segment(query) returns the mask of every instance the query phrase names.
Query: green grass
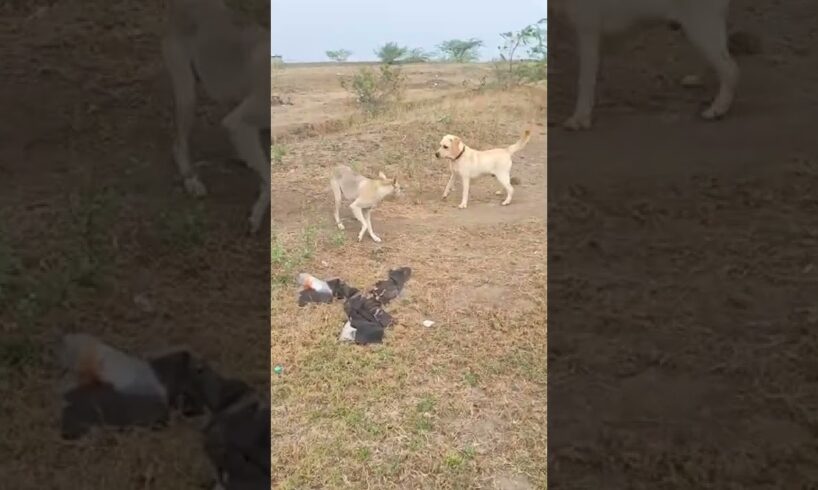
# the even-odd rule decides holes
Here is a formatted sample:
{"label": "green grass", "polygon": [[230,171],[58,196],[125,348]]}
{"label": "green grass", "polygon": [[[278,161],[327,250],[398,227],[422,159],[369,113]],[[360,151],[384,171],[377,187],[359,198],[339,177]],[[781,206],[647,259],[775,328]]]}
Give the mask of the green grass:
{"label": "green grass", "polygon": [[19,327],[28,327],[39,321],[55,308],[73,300],[80,294],[103,290],[107,285],[113,272],[116,250],[112,239],[121,208],[117,195],[112,189],[101,188],[72,193],[63,209],[65,213],[50,226],[55,236],[49,243],[54,248],[36,250],[36,260],[27,260],[23,255],[24,248],[11,242],[4,232],[0,238],[0,308],[6,311]]}
{"label": "green grass", "polygon": [[467,447],[461,450],[450,452],[445,456],[444,462],[445,466],[452,470],[458,470],[462,468],[475,458],[476,452],[474,448],[471,447]]}
{"label": "green grass", "polygon": [[203,204],[199,202],[195,202],[180,208],[173,208],[162,213],[159,218],[158,227],[162,243],[177,251],[184,252],[189,251],[204,244],[206,238],[207,220]]}
{"label": "green grass", "polygon": [[270,154],[272,163],[279,165],[283,164],[283,157],[287,155],[287,150],[285,146],[277,144],[271,146]]}
{"label": "green grass", "polygon": [[417,412],[422,414],[431,413],[434,409],[436,403],[434,399],[428,396],[423,398],[417,403],[416,408]]}
{"label": "green grass", "polygon": [[287,247],[283,242],[278,240],[274,236],[271,247],[271,262],[272,280],[274,285],[278,285],[291,283],[301,267],[309,261],[314,255],[316,247],[317,231],[315,227],[310,226],[303,230],[296,245]]}
{"label": "green grass", "polygon": [[464,380],[467,385],[471,387],[476,387],[479,383],[480,379],[479,375],[471,371],[469,371],[464,374]]}
{"label": "green grass", "polygon": [[4,301],[12,295],[15,285],[19,280],[19,275],[22,269],[22,263],[16,251],[8,240],[7,235],[0,226],[0,305],[3,305]]}
{"label": "green grass", "polygon": [[13,337],[0,338],[0,371],[19,370],[37,364],[41,357],[41,346],[30,338],[17,336]]}

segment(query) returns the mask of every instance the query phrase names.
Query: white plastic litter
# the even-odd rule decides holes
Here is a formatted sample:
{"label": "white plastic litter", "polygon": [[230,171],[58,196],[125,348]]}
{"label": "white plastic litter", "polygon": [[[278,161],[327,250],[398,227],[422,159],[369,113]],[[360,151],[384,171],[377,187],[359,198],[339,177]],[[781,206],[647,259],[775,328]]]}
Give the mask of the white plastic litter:
{"label": "white plastic litter", "polygon": [[343,327],[341,332],[339,336],[339,341],[348,341],[353,342],[355,341],[356,329],[352,327],[348,320]]}
{"label": "white plastic litter", "polygon": [[154,395],[161,398],[166,398],[166,389],[160,382],[152,368],[146,361],[127,354],[112,347],[87,334],[68,334],[63,337],[59,352],[62,367],[67,371],[67,377],[63,379],[63,389],[68,391],[78,386],[87,378],[91,377],[110,384],[120,393],[135,395]]}
{"label": "white plastic litter", "polygon": [[428,320],[424,320],[422,323],[423,326],[428,328],[429,327],[433,326],[435,323],[434,321]]}
{"label": "white plastic litter", "polygon": [[326,282],[311,275],[306,273],[300,273],[297,277],[297,283],[304,289],[311,289],[319,292],[332,294],[331,288]]}

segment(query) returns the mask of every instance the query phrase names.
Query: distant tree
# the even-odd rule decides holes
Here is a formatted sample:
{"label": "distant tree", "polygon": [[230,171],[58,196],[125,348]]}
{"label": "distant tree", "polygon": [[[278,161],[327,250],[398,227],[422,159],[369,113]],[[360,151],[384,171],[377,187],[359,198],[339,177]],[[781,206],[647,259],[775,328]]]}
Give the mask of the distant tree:
{"label": "distant tree", "polygon": [[529,57],[537,61],[545,61],[547,57],[547,18],[542,18],[534,25],[531,34],[531,45],[528,51]]}
{"label": "distant tree", "polygon": [[533,59],[538,64],[542,64],[542,67],[537,66],[535,71],[541,74],[545,72],[544,65],[546,58],[546,19],[542,18],[536,23],[528,25],[518,31],[512,31],[501,33],[502,43],[498,48],[501,60],[508,64],[508,81],[514,81],[514,64],[515,56],[521,47],[527,47],[529,59]]}
{"label": "distant tree", "polygon": [[454,39],[445,41],[439,44],[438,48],[444,55],[449,60],[459,63],[464,63],[478,60],[478,48],[483,45],[483,41],[475,38],[467,40]]}
{"label": "distant tree", "polygon": [[326,56],[330,59],[336,61],[340,63],[346,62],[349,57],[352,53],[351,51],[344,49],[337,50],[329,50],[325,52]]}
{"label": "distant tree", "polygon": [[425,51],[421,48],[414,48],[409,51],[401,61],[405,63],[424,63],[429,61],[434,55],[432,53]]}
{"label": "distant tree", "polygon": [[390,42],[385,44],[376,50],[375,51],[376,56],[385,64],[394,64],[400,61],[408,53],[408,48],[399,46],[396,42]]}

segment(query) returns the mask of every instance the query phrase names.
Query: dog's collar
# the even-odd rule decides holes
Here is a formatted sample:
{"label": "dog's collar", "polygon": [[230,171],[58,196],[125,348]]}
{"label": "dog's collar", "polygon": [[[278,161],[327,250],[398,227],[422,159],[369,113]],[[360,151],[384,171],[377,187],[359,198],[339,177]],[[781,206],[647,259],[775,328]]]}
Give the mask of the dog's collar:
{"label": "dog's collar", "polygon": [[466,147],[467,146],[463,145],[463,148],[459,154],[455,157],[453,161],[457,161],[463,154],[465,151]]}

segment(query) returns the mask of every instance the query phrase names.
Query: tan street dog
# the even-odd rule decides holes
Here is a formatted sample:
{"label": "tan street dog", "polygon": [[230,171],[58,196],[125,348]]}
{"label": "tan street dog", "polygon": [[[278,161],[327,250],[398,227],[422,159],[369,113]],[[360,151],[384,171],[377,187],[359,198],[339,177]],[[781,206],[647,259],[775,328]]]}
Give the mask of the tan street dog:
{"label": "tan street dog", "polygon": [[389,179],[380,171],[377,179],[369,179],[354,172],[350,167],[343,165],[338,165],[332,171],[330,182],[335,201],[334,216],[338,228],[343,230],[344,226],[339,217],[339,208],[343,199],[351,200],[350,208],[356,218],[363,226],[358,235],[358,241],[362,240],[364,233],[368,231],[369,235],[374,241],[379,243],[382,241],[374,232],[371,221],[371,210],[377,206],[383,199],[390,195],[400,196],[401,188],[397,178]]}
{"label": "tan street dog", "polygon": [[626,31],[631,26],[646,21],[664,21],[676,26],[681,26],[689,40],[700,52],[717,73],[720,84],[719,91],[709,107],[700,114],[704,119],[713,120],[724,116],[730,108],[739,76],[739,70],[728,49],[728,36],[726,30],[726,18],[730,0],[552,0],[548,5],[556,12],[566,14],[574,26],[577,34],[579,57],[579,72],[576,104],[574,114],[563,124],[568,130],[590,129],[600,54],[600,40],[605,35]]}
{"label": "tan street dog", "polygon": [[475,178],[490,174],[494,176],[505,189],[507,194],[505,200],[500,204],[507,205],[511,202],[514,190],[510,173],[512,165],[512,155],[524,148],[531,136],[530,130],[526,130],[517,142],[506,148],[499,148],[481,151],[470,148],[465,145],[459,137],[451,135],[444,136],[440,143],[439,149],[435,153],[435,158],[445,158],[450,160],[451,175],[446,185],[442,198],[446,199],[453,187],[456,174],[460,176],[462,184],[462,195],[461,202],[458,207],[462,209],[467,208],[469,193],[470,181]]}
{"label": "tan street dog", "polygon": [[270,85],[270,39],[268,31],[239,17],[219,0],[169,0],[169,28],[162,42],[162,54],[173,85],[176,133],[173,154],[187,191],[196,196],[205,196],[206,190],[191,164],[189,150],[189,136],[194,121],[196,101],[196,80],[200,82],[211,98],[230,107],[230,111],[222,121],[240,158],[259,175],[261,181],[259,195],[252,208],[249,219],[251,232],[256,232],[270,207],[270,166],[259,132],[269,127]]}

